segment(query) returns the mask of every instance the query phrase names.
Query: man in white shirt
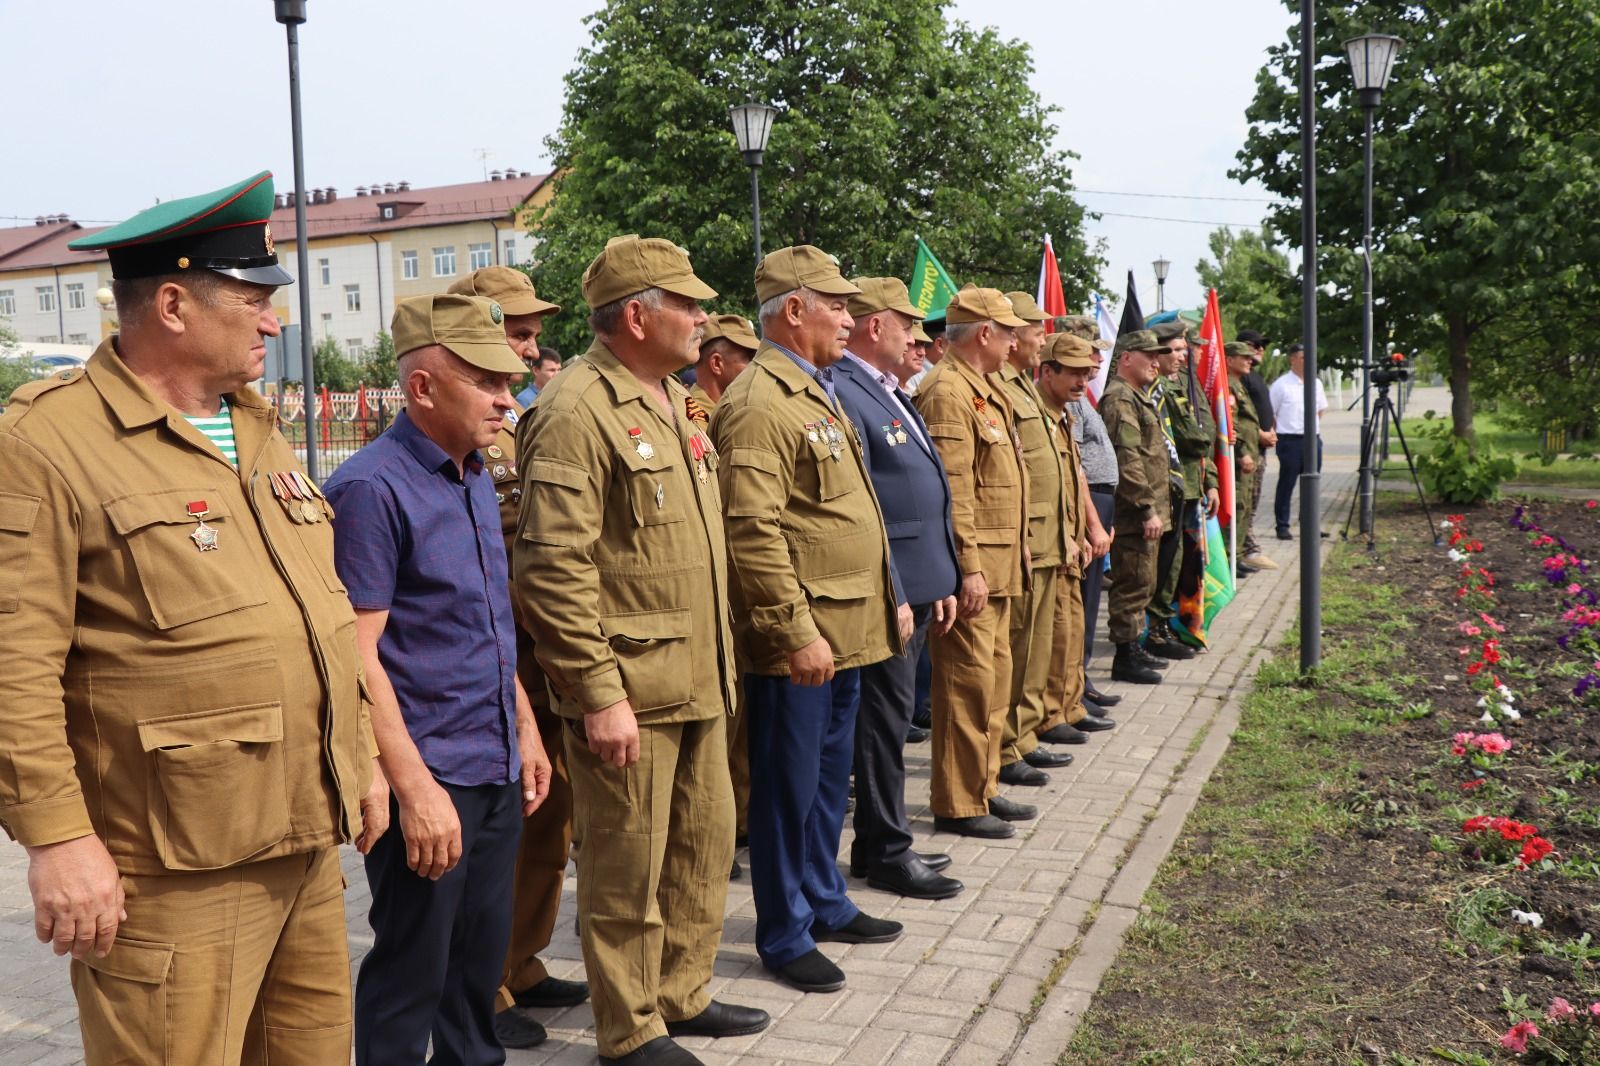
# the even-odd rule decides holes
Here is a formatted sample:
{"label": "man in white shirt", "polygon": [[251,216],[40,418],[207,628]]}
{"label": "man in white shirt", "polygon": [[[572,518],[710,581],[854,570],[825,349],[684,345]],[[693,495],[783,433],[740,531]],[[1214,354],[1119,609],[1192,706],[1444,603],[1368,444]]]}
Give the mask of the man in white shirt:
{"label": "man in white shirt", "polygon": [[[1304,398],[1304,348],[1296,343],[1288,351],[1289,371],[1276,379],[1271,385],[1270,396],[1277,437],[1276,452],[1280,469],[1275,494],[1274,511],[1277,538],[1281,540],[1293,539],[1290,530],[1291,499],[1303,466],[1306,443],[1307,425]],[[1315,380],[1317,426],[1328,405],[1321,380]],[[1321,470],[1322,454],[1320,434],[1313,428],[1317,451],[1317,469]]]}

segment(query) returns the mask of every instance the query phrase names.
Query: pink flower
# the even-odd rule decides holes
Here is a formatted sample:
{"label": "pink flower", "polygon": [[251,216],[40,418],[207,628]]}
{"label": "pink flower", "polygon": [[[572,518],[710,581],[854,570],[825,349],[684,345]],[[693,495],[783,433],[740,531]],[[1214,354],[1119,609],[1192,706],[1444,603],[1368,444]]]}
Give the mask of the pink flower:
{"label": "pink flower", "polygon": [[1586,501],[1584,505],[1586,509],[1593,510],[1600,506],[1600,501],[1592,499],[1587,501]]}
{"label": "pink flower", "polygon": [[1516,1053],[1521,1054],[1527,1050],[1528,1040],[1539,1037],[1539,1030],[1533,1022],[1523,1021],[1516,1024],[1501,1037],[1500,1042],[1502,1046]]}
{"label": "pink flower", "polygon": [[1553,998],[1547,1011],[1547,1020],[1553,1023],[1568,1020],[1576,1017],[1576,1011],[1567,999],[1560,997]]}
{"label": "pink flower", "polygon": [[1495,631],[1502,633],[1505,631],[1505,627],[1496,621],[1492,616],[1485,612],[1480,612],[1480,617],[1486,626]]}
{"label": "pink flower", "polygon": [[1600,1001],[1590,1004],[1589,1013],[1594,1016],[1600,1017]]}
{"label": "pink flower", "polygon": [[1498,755],[1509,751],[1513,746],[1512,742],[1499,733],[1478,734],[1470,743],[1478,749],[1488,755]]}
{"label": "pink flower", "polygon": [[1574,595],[1581,591],[1581,586],[1576,583],[1571,583],[1566,588],[1566,593],[1570,595]]}
{"label": "pink flower", "polygon": [[1468,622],[1461,622],[1458,627],[1461,633],[1464,635],[1473,637],[1480,636],[1482,632],[1481,628]]}

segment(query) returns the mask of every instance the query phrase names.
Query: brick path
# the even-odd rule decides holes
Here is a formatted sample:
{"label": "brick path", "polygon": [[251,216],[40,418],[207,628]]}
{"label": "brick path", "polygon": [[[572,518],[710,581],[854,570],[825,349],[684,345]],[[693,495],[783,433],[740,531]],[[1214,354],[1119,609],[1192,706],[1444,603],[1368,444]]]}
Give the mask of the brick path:
{"label": "brick path", "polygon": [[[1041,807],[1041,816],[1008,841],[987,842],[932,832],[926,744],[908,749],[908,802],[919,849],[949,851],[966,890],[955,899],[933,902],[907,900],[852,882],[853,898],[867,913],[904,922],[905,936],[887,945],[823,945],[848,975],[847,988],[832,995],[802,995],[768,977],[753,947],[754,912],[747,880],[733,883],[712,988],[714,995],[769,1010],[775,1023],[762,1035],[718,1041],[685,1040],[710,1066],[816,1063],[885,1064],[1051,1064],[1064,1047],[1137,913],[1137,906],[1238,722],[1236,693],[1253,675],[1253,660],[1292,626],[1297,613],[1298,543],[1272,540],[1269,502],[1263,544],[1282,569],[1251,576],[1216,625],[1210,653],[1171,666],[1161,686],[1108,686],[1109,646],[1099,642],[1091,672],[1100,684],[1123,695],[1117,729],[1073,750],[1077,760],[1042,789],[1010,789],[1008,794]],[[7,1066],[52,1066],[82,1062],[66,965],[34,940],[24,852],[14,844],[0,841],[0,1061]],[[1356,466],[1358,415],[1330,410],[1325,424],[1324,529],[1341,528]],[[509,1053],[509,1064],[590,1064],[596,1060],[588,1005],[540,1015],[552,1038],[538,1049]],[[353,849],[345,849],[351,958],[355,963],[370,945],[365,880]],[[581,957],[572,931],[570,878],[561,922],[546,958],[556,976],[582,977]],[[1276,464],[1267,479],[1269,501]]]}

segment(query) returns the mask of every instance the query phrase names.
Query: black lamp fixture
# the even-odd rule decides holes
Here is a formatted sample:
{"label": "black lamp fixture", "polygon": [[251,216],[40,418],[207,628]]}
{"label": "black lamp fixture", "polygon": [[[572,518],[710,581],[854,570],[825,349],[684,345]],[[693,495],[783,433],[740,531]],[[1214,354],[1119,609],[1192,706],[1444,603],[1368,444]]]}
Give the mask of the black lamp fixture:
{"label": "black lamp fixture", "polygon": [[1164,311],[1164,286],[1170,270],[1171,263],[1163,257],[1159,257],[1152,264],[1158,285],[1158,303],[1157,307],[1158,313]]}
{"label": "black lamp fixture", "polygon": [[751,202],[755,259],[758,265],[762,257],[760,218],[759,173],[776,113],[776,108],[750,100],[730,108],[730,117],[739,150],[751,172]]}

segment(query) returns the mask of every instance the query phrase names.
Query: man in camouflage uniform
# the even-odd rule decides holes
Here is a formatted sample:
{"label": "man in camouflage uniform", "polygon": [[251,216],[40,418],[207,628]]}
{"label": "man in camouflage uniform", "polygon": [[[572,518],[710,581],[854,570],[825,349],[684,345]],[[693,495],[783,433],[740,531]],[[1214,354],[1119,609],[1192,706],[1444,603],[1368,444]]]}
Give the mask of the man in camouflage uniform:
{"label": "man in camouflage uniform", "polygon": [[1215,427],[1202,404],[1193,404],[1188,393],[1188,344],[1185,325],[1179,319],[1154,328],[1157,340],[1172,350],[1159,361],[1162,376],[1156,386],[1168,436],[1175,446],[1181,468],[1181,504],[1174,481],[1174,528],[1163,536],[1157,559],[1158,583],[1148,609],[1151,617],[1146,646],[1151,653],[1169,659],[1190,659],[1196,652],[1179,641],[1169,625],[1176,616],[1175,598],[1183,559],[1184,530],[1199,528],[1202,506],[1208,511],[1214,507],[1217,492],[1215,465],[1210,461],[1215,443]]}

